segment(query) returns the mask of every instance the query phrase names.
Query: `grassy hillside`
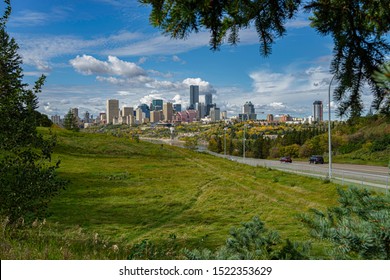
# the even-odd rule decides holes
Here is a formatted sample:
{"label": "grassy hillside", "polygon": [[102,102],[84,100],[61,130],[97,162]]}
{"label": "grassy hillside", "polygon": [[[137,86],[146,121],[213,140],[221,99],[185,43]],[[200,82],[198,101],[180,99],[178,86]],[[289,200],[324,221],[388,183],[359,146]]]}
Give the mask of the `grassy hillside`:
{"label": "grassy hillside", "polygon": [[[47,221],[51,231],[42,230],[47,236],[43,240],[57,240],[58,244],[49,245],[40,239],[41,246],[50,251],[46,255],[36,254],[14,256],[14,258],[124,258],[129,254],[132,245],[147,239],[155,244],[162,244],[174,239],[177,248],[216,248],[224,244],[231,227],[237,227],[243,222],[251,220],[253,216],[258,216],[265,222],[267,227],[278,231],[283,238],[304,241],[310,239],[308,231],[298,220],[296,215],[312,208],[323,209],[336,203],[337,197],[335,185],[318,180],[258,167],[252,167],[200,153],[165,145],[159,145],[101,134],[74,133],[62,130],[54,130],[59,140],[53,157],[61,160],[59,174],[70,181],[66,190],[53,200],[50,206],[52,215]],[[122,250],[120,255],[104,254],[104,250],[99,251],[94,244],[98,236],[105,248],[117,243]],[[69,253],[75,241],[78,244],[84,241],[92,246],[95,253],[75,252]],[[323,245],[314,245],[314,253],[323,258],[321,249]],[[32,250],[37,250],[26,240],[17,241]]]}

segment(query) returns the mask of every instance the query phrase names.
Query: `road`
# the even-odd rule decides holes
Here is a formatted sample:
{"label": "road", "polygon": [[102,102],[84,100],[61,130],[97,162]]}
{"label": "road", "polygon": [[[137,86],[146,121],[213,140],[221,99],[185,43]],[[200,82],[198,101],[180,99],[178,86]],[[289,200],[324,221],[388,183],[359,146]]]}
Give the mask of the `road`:
{"label": "road", "polygon": [[[362,165],[348,164],[332,163],[332,180],[337,181],[342,184],[349,184],[386,189],[386,192],[390,187],[389,168],[387,167]],[[307,161],[299,161],[291,163],[281,163],[277,160],[272,160],[249,158],[245,158],[236,156],[224,155],[208,151],[206,147],[199,146],[197,150],[206,152],[219,157],[225,157],[230,160],[255,166],[262,166],[294,173],[299,174],[324,178],[328,177],[329,170],[329,166],[327,163],[323,164],[311,164]],[[154,139],[140,138],[143,140],[158,143],[163,143],[183,147],[184,143],[182,141],[166,139]]]}
{"label": "road", "polygon": [[[332,164],[332,179],[343,184],[350,184],[370,187],[383,188],[387,190],[390,186],[389,170],[387,167],[345,164]],[[320,177],[324,178],[328,177],[329,169],[329,164],[309,164],[308,162],[304,162],[282,163],[276,160],[271,160],[248,158],[229,156],[225,157],[229,159],[238,162],[248,164],[254,166],[261,166],[304,175]],[[226,156],[207,151],[212,154],[220,157],[224,157]]]}

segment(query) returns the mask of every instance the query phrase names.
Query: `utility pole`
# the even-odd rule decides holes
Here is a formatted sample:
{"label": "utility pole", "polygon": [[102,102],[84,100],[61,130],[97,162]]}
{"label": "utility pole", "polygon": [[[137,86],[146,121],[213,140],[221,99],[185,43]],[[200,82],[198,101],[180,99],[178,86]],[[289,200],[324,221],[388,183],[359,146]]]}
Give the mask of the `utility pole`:
{"label": "utility pole", "polygon": [[337,74],[334,74],[330,82],[328,92],[328,145],[329,159],[329,163],[328,178],[331,179],[332,177],[332,156],[331,137],[331,93],[330,95],[331,86],[332,82],[336,75]]}

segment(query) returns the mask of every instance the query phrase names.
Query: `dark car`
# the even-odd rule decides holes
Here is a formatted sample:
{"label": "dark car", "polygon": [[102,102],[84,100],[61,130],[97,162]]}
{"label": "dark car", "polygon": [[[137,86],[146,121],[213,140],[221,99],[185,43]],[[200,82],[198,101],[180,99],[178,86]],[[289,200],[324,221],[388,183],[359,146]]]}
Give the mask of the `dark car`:
{"label": "dark car", "polygon": [[282,157],[280,160],[280,162],[291,163],[292,163],[292,159],[289,157]]}
{"label": "dark car", "polygon": [[322,156],[316,155],[312,156],[311,156],[309,160],[310,165],[311,163],[318,164],[324,164],[324,160]]}

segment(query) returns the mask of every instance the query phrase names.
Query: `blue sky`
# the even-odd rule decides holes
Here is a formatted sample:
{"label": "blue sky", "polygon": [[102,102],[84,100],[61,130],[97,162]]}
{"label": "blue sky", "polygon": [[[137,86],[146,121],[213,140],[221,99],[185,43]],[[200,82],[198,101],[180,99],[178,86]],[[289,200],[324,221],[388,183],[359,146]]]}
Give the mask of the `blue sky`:
{"label": "blue sky", "polygon": [[[212,92],[214,101],[221,110],[227,110],[229,116],[237,115],[246,101],[254,103],[260,119],[270,112],[275,115],[288,113],[293,116],[300,117],[312,115],[312,103],[316,100],[322,100],[326,112],[328,88],[331,77],[329,70],[333,44],[331,38],[319,36],[309,25],[308,14],[302,13],[288,24],[287,35],[277,41],[270,56],[266,58],[260,56],[258,38],[253,28],[240,32],[240,44],[236,46],[224,45],[218,52],[210,51],[208,31],[192,34],[187,40],[174,40],[162,35],[161,31],[151,26],[148,21],[149,7],[142,6],[135,0],[11,0],[13,9],[7,30],[18,42],[23,59],[25,79],[31,85],[41,73],[47,75],[47,80],[39,99],[39,111],[49,115],[64,115],[70,108],[78,107],[81,116],[86,110],[95,116],[105,110],[105,100],[110,99],[119,99],[121,105],[136,106],[142,103],[150,103],[152,99],[159,98],[188,105],[189,99],[189,85],[200,84],[200,93]],[[362,97],[366,105],[372,101],[368,93]]]}

